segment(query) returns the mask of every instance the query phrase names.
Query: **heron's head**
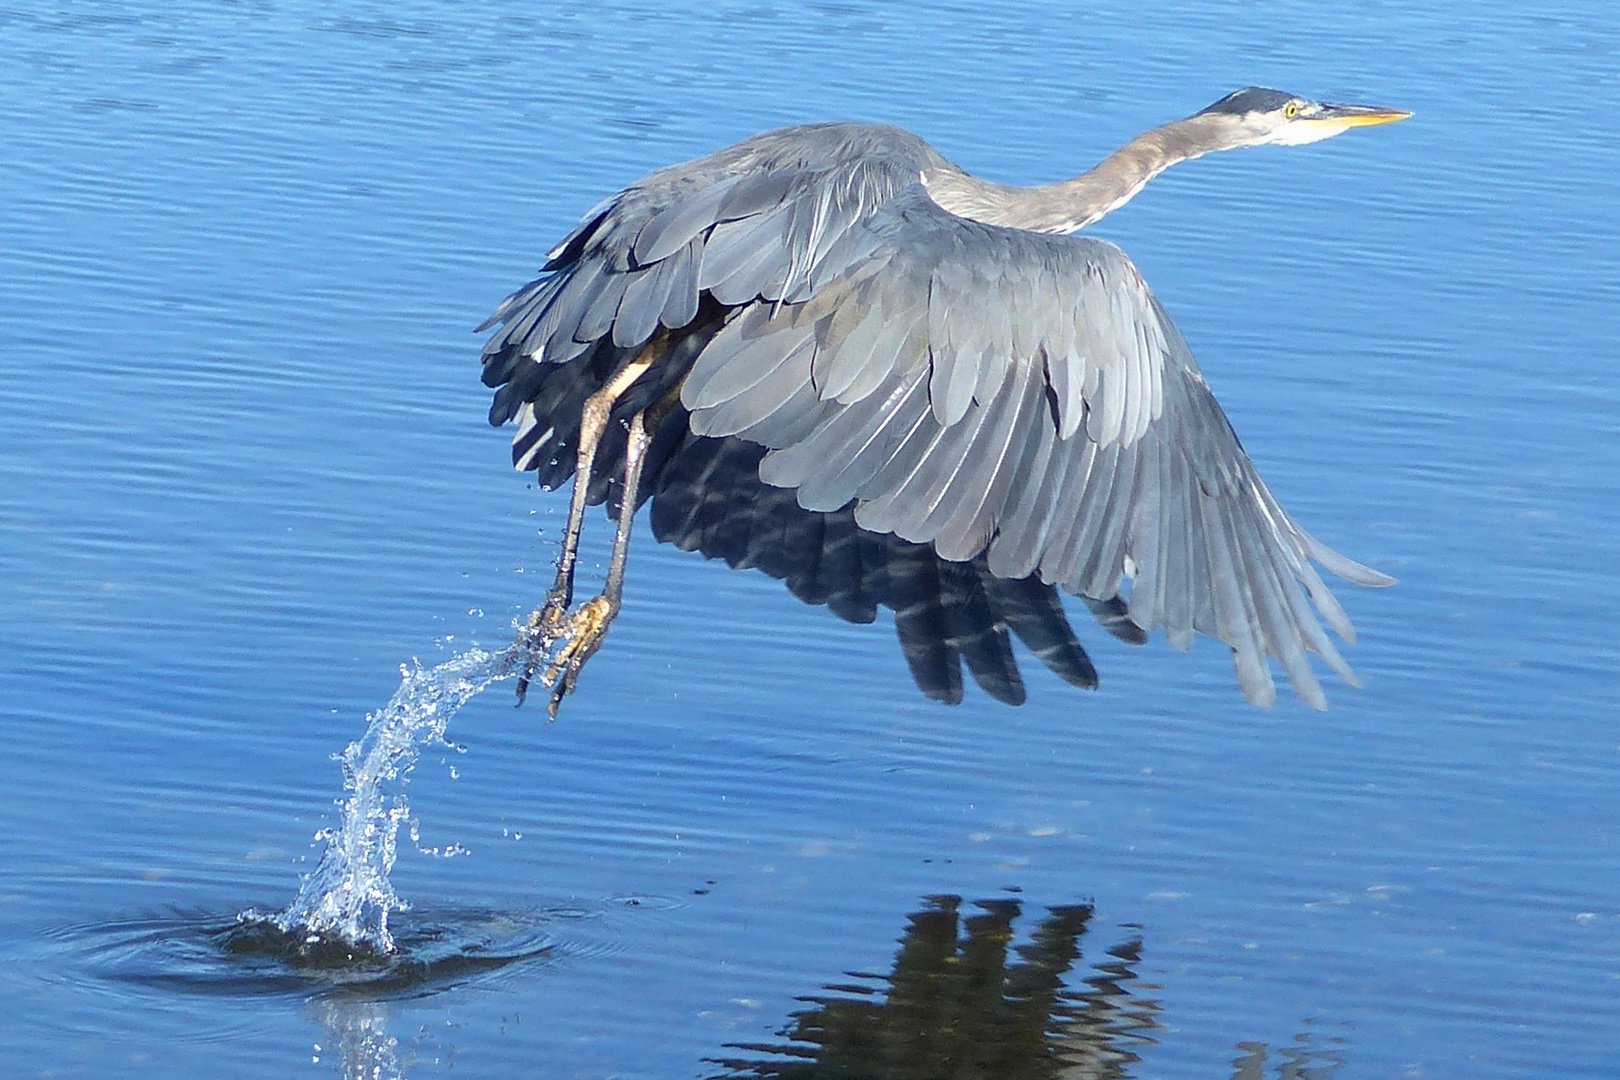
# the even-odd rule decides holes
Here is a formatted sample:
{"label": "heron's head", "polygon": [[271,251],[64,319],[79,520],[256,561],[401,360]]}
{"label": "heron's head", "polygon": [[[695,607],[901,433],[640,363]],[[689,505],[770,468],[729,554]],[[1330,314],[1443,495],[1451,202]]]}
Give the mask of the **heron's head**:
{"label": "heron's head", "polygon": [[1387,123],[1406,118],[1412,114],[1406,110],[1360,105],[1322,103],[1270,88],[1248,87],[1229,94],[1195,115],[1215,128],[1226,145],[1222,148],[1268,144],[1299,145],[1329,138],[1353,127]]}

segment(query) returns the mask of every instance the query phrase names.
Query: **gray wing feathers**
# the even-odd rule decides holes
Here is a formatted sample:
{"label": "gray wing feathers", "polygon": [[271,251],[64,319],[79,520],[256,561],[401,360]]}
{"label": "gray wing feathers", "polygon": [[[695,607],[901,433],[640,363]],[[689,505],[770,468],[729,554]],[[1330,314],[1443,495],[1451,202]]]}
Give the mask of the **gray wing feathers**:
{"label": "gray wing feathers", "polygon": [[[688,408],[702,413],[706,425],[699,434],[720,436],[735,432],[708,429],[712,416],[707,412],[731,401],[768,378],[813,342],[813,327],[799,325],[772,327],[773,333],[764,330],[772,320],[768,307],[751,307],[730,322],[707,347],[685,382],[682,394],[683,402]],[[808,361],[794,366],[803,366],[808,381]]]}
{"label": "gray wing feathers", "polygon": [[689,198],[678,201],[652,215],[636,236],[632,250],[636,263],[643,266],[657,263],[672,255],[718,221],[727,220],[718,214],[722,204],[744,177],[735,177],[707,186]]}
{"label": "gray wing feathers", "polygon": [[1016,458],[1021,457],[1023,432],[1045,422],[1043,397],[1036,379],[1005,380],[1002,391],[993,399],[994,422],[986,425],[968,459],[969,468],[955,479],[943,502],[950,512],[935,534],[935,550],[945,559],[963,560],[975,557],[986,549],[994,533],[1000,511],[1006,506],[1008,490],[1016,477]]}
{"label": "gray wing feathers", "polygon": [[623,276],[626,281],[612,324],[612,342],[620,348],[632,348],[649,339],[658,326],[669,300],[672,288],[677,282],[690,289],[691,283],[682,278],[683,261],[668,257],[639,274]]}
{"label": "gray wing feathers", "polygon": [[483,326],[502,325],[485,347],[485,382],[498,386],[523,359],[562,364],[580,357],[590,344],[608,335],[618,348],[637,349],[661,326],[678,330],[695,318],[705,291],[724,305],[743,305],[757,298],[796,302],[809,298],[822,284],[836,280],[858,248],[850,232],[901,188],[915,183],[922,169],[943,162],[925,142],[901,130],[875,125],[835,124],[783,129],[757,136],[725,151],[654,174],[596,208],[552,252],[543,277],[510,295]]}
{"label": "gray wing feathers", "polygon": [[700,296],[697,283],[703,248],[695,237],[665,261],[671,268],[667,295],[658,320],[663,326],[672,328],[685,326],[693,320],[698,310]]}
{"label": "gray wing feathers", "polygon": [[1386,587],[1396,584],[1395,578],[1346,557],[1340,553],[1322,544],[1303,530],[1297,530],[1310,556],[1336,575],[1358,584],[1370,587]]}
{"label": "gray wing feathers", "polygon": [[[1390,580],[1325,548],[1292,523],[1260,481],[1176,329],[1121,251],[1098,240],[1023,233],[956,219],[932,204],[918,184],[848,232],[845,267],[805,302],[758,303],[741,310],[695,363],[682,395],[696,433],[741,436],[772,448],[759,467],[764,483],[796,489],[800,506],[829,511],[851,504],[860,527],[931,545],[943,559],[962,562],[983,554],[995,575],[1015,579],[1031,573],[1098,602],[1117,597],[1128,579],[1128,618],[1139,632],[1162,628],[1175,647],[1188,648],[1195,630],[1215,634],[1232,647],[1240,686],[1251,700],[1267,704],[1276,694],[1265,657],[1276,658],[1302,700],[1321,708],[1326,699],[1305,655],[1313,650],[1350,682],[1355,678],[1321,629],[1320,617],[1349,641],[1349,621],[1308,560],[1365,585]],[[815,412],[786,438],[784,412]],[[775,377],[794,392],[764,393]]]}

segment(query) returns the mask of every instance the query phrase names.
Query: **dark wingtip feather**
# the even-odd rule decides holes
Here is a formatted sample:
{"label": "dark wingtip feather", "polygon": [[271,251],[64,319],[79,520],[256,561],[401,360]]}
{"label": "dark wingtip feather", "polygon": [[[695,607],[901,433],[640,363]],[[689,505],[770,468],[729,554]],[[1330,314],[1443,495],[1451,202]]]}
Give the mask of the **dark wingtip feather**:
{"label": "dark wingtip feather", "polygon": [[1000,617],[1025,646],[1050,670],[1070,685],[1093,690],[1098,684],[1098,674],[1091,660],[1077,639],[1064,611],[1055,587],[1042,582],[1034,575],[1016,579],[997,578],[991,574],[987,565],[981,559],[978,566],[987,594]]}
{"label": "dark wingtip feather", "polygon": [[1141,645],[1147,643],[1148,635],[1144,630],[1129,618],[1128,608],[1124,600],[1117,595],[1106,600],[1098,600],[1088,597],[1081,597],[1098,623],[1113,636],[1130,644]]}

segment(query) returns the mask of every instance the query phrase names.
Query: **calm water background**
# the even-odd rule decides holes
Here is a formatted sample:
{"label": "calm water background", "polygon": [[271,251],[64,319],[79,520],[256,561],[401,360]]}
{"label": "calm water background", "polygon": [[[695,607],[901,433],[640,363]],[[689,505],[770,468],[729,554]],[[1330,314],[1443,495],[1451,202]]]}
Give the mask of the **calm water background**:
{"label": "calm water background", "polygon": [[[807,996],[851,970],[886,973],[909,915],[937,894],[1021,900],[1029,924],[1053,906],[1096,903],[1075,986],[1108,945],[1140,939],[1137,993],[1156,1008],[1128,1075],[1224,1077],[1263,1043],[1268,1077],[1301,1045],[1333,1076],[1611,1076],[1620,1070],[1620,755],[1617,390],[1620,30],[1607,3],[1164,5],[761,3],[25,5],[0,11],[0,591],[0,1075],[302,1077],[335,1072],[334,1031],[369,1037],[406,1076],[690,1077],[714,1073],[729,1044],[769,1042]],[[1105,685],[1075,692],[1026,662],[1031,704],[1010,710],[974,691],[954,710],[917,695],[887,626],[848,627],[777,587],[637,537],[625,613],[556,725],[492,692],[468,706],[411,786],[422,848],[461,843],[471,856],[436,859],[406,842],[394,882],[422,915],[460,924],[544,921],[558,947],[543,960],[381,1001],[193,985],[131,944],[146,929],[286,904],[339,788],[335,751],[392,692],[401,660],[436,661],[472,638],[496,645],[543,591],[564,506],[507,469],[506,436],[486,428],[474,326],[590,204],[647,171],[781,122],[858,117],[910,126],[974,172],[1023,183],[1071,175],[1135,132],[1251,83],[1415,109],[1415,120],[1306,148],[1225,154],[1173,170],[1096,231],[1124,245],[1175,316],[1270,484],[1298,520],[1331,544],[1403,579],[1389,592],[1340,590],[1360,630],[1364,693],[1338,686],[1330,713],[1244,705],[1220,648],[1133,650],[1086,630]]]}

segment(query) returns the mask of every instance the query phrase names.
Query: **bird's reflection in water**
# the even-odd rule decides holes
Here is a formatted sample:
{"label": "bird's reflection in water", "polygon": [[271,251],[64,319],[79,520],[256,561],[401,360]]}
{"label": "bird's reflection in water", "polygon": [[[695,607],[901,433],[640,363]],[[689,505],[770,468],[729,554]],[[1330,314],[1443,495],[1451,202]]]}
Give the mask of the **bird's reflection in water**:
{"label": "bird's reflection in water", "polygon": [[[1276,1064],[1275,1075],[1281,1080],[1325,1080],[1334,1075],[1344,1060],[1340,1047],[1343,1039],[1326,1040],[1327,1045],[1317,1045],[1309,1031],[1295,1036],[1294,1044],[1275,1050]],[[1237,1045],[1242,1054],[1233,1061],[1234,1070],[1232,1080],[1265,1080],[1268,1049],[1264,1043],[1244,1042]]]}
{"label": "bird's reflection in water", "polygon": [[[1157,986],[1139,981],[1141,938],[1129,938],[1110,947],[1081,980],[1069,978],[1083,956],[1080,944],[1093,915],[1090,905],[1054,906],[1030,929],[1026,943],[1013,945],[1021,904],[1011,898],[977,902],[965,916],[958,897],[935,897],[909,919],[890,975],[851,974],[856,983],[828,985],[826,993],[803,998],[811,1006],[794,1014],[777,1044],[732,1044],[739,1056],[716,1059],[727,1070],[714,1080],[952,1080],[1096,1080],[1131,1077],[1141,1049],[1153,1042],[1160,1005],[1150,994]],[[1324,1050],[1306,1033],[1276,1055],[1278,1080],[1327,1080],[1342,1062],[1335,1040]],[[1232,1080],[1264,1080],[1269,1054],[1264,1043],[1240,1043]]]}
{"label": "bird's reflection in water", "polygon": [[[1135,935],[1119,940],[1084,967],[1081,943],[1092,921],[1092,907],[1082,904],[1051,907],[1021,933],[1014,928],[1022,912],[1021,902],[1006,897],[964,905],[958,897],[940,895],[910,915],[890,974],[857,973],[802,1000],[807,1003],[779,1033],[783,1042],[730,1044],[728,1056],[710,1059],[724,1069],[711,1080],[1123,1080],[1137,1075],[1134,1068],[1160,1031],[1158,985],[1140,980],[1143,944]],[[440,1066],[457,1055],[454,1048],[414,1039],[404,1046],[390,1033],[392,1002],[345,993],[311,999],[310,1008],[322,1031],[314,1057],[335,1064],[339,1075],[354,1080],[404,1080],[414,1064]],[[1231,1080],[1331,1080],[1343,1063],[1342,1038],[1317,1036],[1308,1025],[1287,1047],[1241,1041],[1231,1062]]]}

